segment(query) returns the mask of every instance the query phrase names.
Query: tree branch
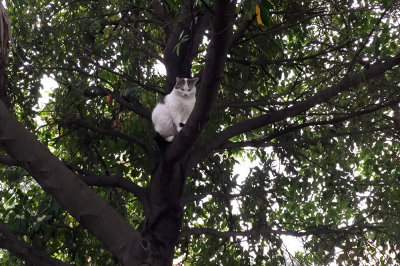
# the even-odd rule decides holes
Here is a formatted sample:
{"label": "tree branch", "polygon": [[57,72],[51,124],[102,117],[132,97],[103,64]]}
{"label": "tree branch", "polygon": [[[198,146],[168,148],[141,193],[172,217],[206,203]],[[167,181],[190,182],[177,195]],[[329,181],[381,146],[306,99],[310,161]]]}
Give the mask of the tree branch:
{"label": "tree branch", "polygon": [[3,164],[11,166],[22,166],[19,162],[10,156],[5,154],[0,154],[0,164]]}
{"label": "tree branch", "polygon": [[56,265],[73,265],[68,263],[63,262],[60,260],[53,258],[46,252],[33,247],[28,245],[27,243],[23,241],[18,239],[16,235],[11,231],[13,230],[1,221],[0,220],[0,248],[9,250],[9,252],[25,261],[30,264],[37,265],[49,266]]}
{"label": "tree branch", "polygon": [[335,96],[351,87],[382,74],[400,64],[400,53],[394,57],[387,58],[376,63],[366,70],[361,72],[344,77],[341,82],[328,88],[318,92],[306,99],[295,104],[291,107],[276,111],[273,111],[263,115],[237,123],[223,130],[201,145],[192,156],[191,161],[196,161],[200,158],[204,157],[212,151],[221,147],[229,139],[234,136],[257,129],[272,123],[280,121],[293,116],[298,115]]}
{"label": "tree branch", "polygon": [[111,95],[119,104],[127,109],[132,111],[139,115],[148,120],[151,120],[151,110],[145,107],[141,104],[138,102],[129,102],[119,95],[119,93],[112,91],[111,90],[106,88],[102,88],[102,91],[106,93]]}
{"label": "tree branch", "polygon": [[106,176],[108,175],[78,175],[87,185],[92,186],[112,187],[116,187],[121,188],[133,194],[140,200],[142,204],[147,206],[146,202],[147,202],[145,191],[145,189],[129,180],[119,176],[112,175]]}
{"label": "tree branch", "polygon": [[204,33],[209,24],[209,15],[208,11],[201,12],[194,7],[194,0],[185,0],[180,10],[174,29],[167,37],[167,42],[164,51],[164,59],[167,75],[167,79],[164,87],[166,94],[170,92],[174,86],[176,81],[176,77],[191,77],[191,69],[193,58],[196,56],[198,48],[202,42]]}
{"label": "tree branch", "polygon": [[259,190],[243,191],[239,192],[241,193],[231,194],[225,194],[221,192],[211,192],[207,193],[188,196],[183,199],[183,204],[185,205],[191,202],[201,200],[208,196],[223,198],[230,200],[234,198],[235,198],[252,195],[250,196],[256,196],[260,197],[265,198],[266,194],[272,193],[276,191],[278,189],[271,189],[267,190],[261,189],[257,189]]}
{"label": "tree branch", "polygon": [[146,190],[142,187],[129,180],[119,176],[113,175],[98,175],[86,170],[80,168],[76,166],[69,162],[64,162],[67,167],[72,170],[80,174],[79,176],[87,185],[91,186],[114,187],[118,187],[123,189],[135,195],[141,203],[146,212],[148,209],[148,200],[146,196]]}
{"label": "tree branch", "polygon": [[[136,184],[131,181],[119,176],[111,175],[110,176],[104,175],[97,175],[79,168],[67,162],[63,162],[68,168],[81,174],[77,176],[83,180],[87,185],[91,186],[112,187],[116,187],[121,188],[135,195],[142,204],[145,210],[148,206],[145,189]],[[0,154],[0,164],[3,164],[11,166],[22,166],[22,164],[8,155]]]}
{"label": "tree branch", "polygon": [[22,165],[47,193],[53,196],[58,203],[62,206],[86,228],[101,240],[107,248],[113,252],[125,265],[135,265],[149,255],[150,244],[141,237],[140,233],[133,229],[131,225],[113,208],[103,199],[100,197],[72,172],[55,156],[49,151],[47,147],[38,141],[36,137],[31,133],[11,114],[2,101],[0,101],[0,147]]}
{"label": "tree branch", "polygon": [[313,139],[304,140],[295,142],[294,141],[290,142],[280,143],[282,142],[272,143],[266,143],[273,139],[291,132],[304,128],[312,126],[332,125],[347,121],[355,117],[361,116],[372,113],[383,108],[391,106],[394,104],[399,104],[400,98],[394,98],[388,102],[384,104],[379,105],[372,108],[351,113],[351,114],[344,116],[325,121],[318,121],[312,122],[296,125],[290,126],[282,130],[277,130],[273,132],[266,136],[248,141],[242,142],[230,142],[225,144],[220,148],[225,149],[230,149],[248,147],[256,147],[279,146],[284,146],[299,143],[308,143],[331,138],[337,136],[341,136],[359,134],[370,133],[385,129],[386,128],[377,129],[366,131],[348,132],[344,132],[333,134],[329,136]]}
{"label": "tree branch", "polygon": [[172,144],[168,146],[165,155],[165,162],[180,160],[193,144],[208,119],[209,114],[215,100],[225,64],[226,57],[231,40],[235,1],[222,0],[215,2],[215,9],[213,21],[213,29],[212,38],[207,53],[206,61],[201,83],[200,92],[197,98],[195,106],[186,124]]}
{"label": "tree branch", "polygon": [[169,35],[172,30],[172,26],[169,21],[170,19],[166,12],[165,5],[158,0],[151,0],[149,4],[150,4],[154,11],[155,16],[159,19],[163,26],[162,26],[167,37],[167,39]]}
{"label": "tree branch", "polygon": [[248,237],[266,234],[270,235],[271,234],[292,236],[299,237],[314,235],[320,236],[321,235],[339,234],[346,235],[358,232],[364,228],[374,230],[378,230],[382,227],[378,225],[373,226],[373,225],[356,224],[354,225],[336,229],[332,229],[327,226],[321,226],[317,228],[314,228],[296,231],[290,230],[276,230],[266,226],[262,228],[248,230],[246,231],[220,231],[215,229],[209,228],[191,228],[182,230],[180,236],[181,238],[186,237],[193,235],[212,235],[220,238],[239,237]]}
{"label": "tree branch", "polygon": [[[261,66],[276,65],[295,64],[303,61],[307,61],[313,59],[318,59],[319,56],[328,54],[341,49],[345,47],[354,42],[354,40],[347,40],[346,42],[335,47],[324,49],[322,49],[310,55],[302,57],[292,58],[278,59],[272,60],[265,58],[257,59],[253,60],[249,60],[241,58],[237,58],[233,57],[227,58],[227,61],[230,62],[240,64],[246,66]],[[324,58],[320,58],[321,61]]]}
{"label": "tree branch", "polygon": [[91,124],[88,122],[81,119],[71,118],[72,119],[58,120],[54,122],[60,125],[69,127],[72,125],[78,127],[85,128],[104,135],[111,136],[119,138],[124,139],[137,145],[149,156],[152,158],[156,158],[155,157],[153,153],[141,139],[134,136],[128,135],[119,131],[111,129],[101,128]]}
{"label": "tree branch", "polygon": [[[105,95],[109,94],[113,96],[113,97],[119,104],[127,109],[132,111],[139,115],[148,120],[151,120],[151,110],[143,106],[141,103],[137,102],[130,102],[126,100],[117,93],[109,89],[104,87],[100,87],[100,93],[102,93]],[[111,83],[107,80],[106,80],[95,74],[90,74],[83,70],[77,67],[66,67],[60,66],[62,67],[56,66],[58,67],[39,67],[35,69],[52,70],[53,70],[75,71],[86,76],[87,76],[98,79],[106,83]],[[87,94],[91,94],[90,92]]]}
{"label": "tree branch", "polygon": [[368,134],[377,132],[381,132],[389,128],[384,128],[375,129],[369,130],[359,131],[343,132],[339,132],[322,137],[306,139],[301,140],[297,141],[292,141],[276,142],[274,143],[265,141],[256,145],[253,145],[247,142],[242,142],[228,143],[220,149],[230,149],[228,150],[239,149],[245,147],[284,147],[291,146],[299,144],[311,144],[316,143],[328,140],[337,137],[357,135]]}
{"label": "tree branch", "polygon": [[256,100],[254,101],[233,102],[217,102],[215,106],[215,108],[221,108],[219,109],[230,108],[241,108],[239,109],[251,107],[257,108],[258,107],[275,106],[273,105],[280,106],[287,106],[292,105],[298,102],[299,101],[287,101],[283,102],[279,101],[263,100]]}
{"label": "tree branch", "polygon": [[230,46],[231,47],[235,46],[235,45],[243,36],[245,32],[251,23],[254,18],[254,15],[253,18],[251,20],[244,18],[243,19],[242,23],[239,25],[237,29],[233,34]]}

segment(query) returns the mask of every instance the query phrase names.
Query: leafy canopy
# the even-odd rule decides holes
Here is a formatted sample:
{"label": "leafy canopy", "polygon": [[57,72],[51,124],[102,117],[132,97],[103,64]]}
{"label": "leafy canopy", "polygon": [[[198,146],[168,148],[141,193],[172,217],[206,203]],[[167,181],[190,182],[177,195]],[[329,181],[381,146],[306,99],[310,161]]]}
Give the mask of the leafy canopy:
{"label": "leafy canopy", "polygon": [[[186,180],[183,203],[184,211],[181,234],[174,256],[185,265],[274,265],[288,263],[309,265],[313,263],[322,264],[335,261],[342,265],[362,263],[369,260],[388,266],[399,262],[400,214],[399,121],[400,74],[397,67],[345,89],[324,102],[316,102],[301,112],[285,117],[285,111],[354,75],[367,70],[375,63],[399,53],[399,5],[394,1],[263,1],[244,0],[237,4],[234,23],[234,32],[217,97],[208,122],[193,147],[200,150],[198,160]],[[149,186],[155,160],[151,155],[155,144],[149,115],[152,107],[166,94],[165,77],[155,69],[159,61],[168,64],[163,56],[168,38],[164,28],[175,24],[184,1],[161,1],[170,19],[166,21],[158,16],[150,1],[109,0],[105,1],[80,1],[14,0],[7,2],[15,44],[9,64],[7,93],[10,107],[21,122],[33,132],[61,160],[78,174],[120,176],[142,187]],[[31,244],[40,247],[56,258],[79,265],[111,265],[117,261],[98,239],[87,231],[48,194],[19,166],[0,164],[0,220],[11,226],[16,234]],[[137,229],[141,230],[145,216],[142,206],[133,193],[111,186],[93,187],[97,194],[104,198]],[[222,132],[231,132],[230,126],[280,110],[279,117],[264,125],[241,131],[215,146],[212,141]],[[192,74],[201,76],[210,40],[214,32],[207,30],[193,58]],[[42,109],[36,108],[43,89],[41,79],[47,75],[58,83],[58,87],[50,92],[49,103]],[[193,1],[193,25],[215,5],[213,1]],[[282,236],[299,237],[304,244],[304,249],[294,254],[286,249]],[[239,177],[233,169],[243,159],[257,163],[246,177]],[[20,260],[4,251],[0,251],[0,262],[9,265],[20,265]],[[176,56],[183,56],[181,47],[192,39],[182,33],[174,48]]]}

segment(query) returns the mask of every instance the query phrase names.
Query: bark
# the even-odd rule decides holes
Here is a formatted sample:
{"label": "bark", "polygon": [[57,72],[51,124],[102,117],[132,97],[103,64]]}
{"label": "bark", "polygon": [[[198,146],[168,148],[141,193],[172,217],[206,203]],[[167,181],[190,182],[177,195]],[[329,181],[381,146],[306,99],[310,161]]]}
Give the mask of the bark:
{"label": "bark", "polygon": [[179,237],[179,231],[181,226],[183,210],[181,206],[183,189],[185,178],[185,172],[179,163],[171,164],[165,164],[161,162],[156,169],[152,177],[150,189],[148,193],[149,205],[149,213],[146,218],[144,231],[142,235],[146,239],[151,243],[151,265],[172,265],[173,257],[176,243]]}
{"label": "bark", "polygon": [[121,188],[131,193],[136,196],[143,206],[145,213],[147,208],[147,200],[145,196],[145,190],[141,187],[135,183],[129,180],[119,176],[115,176],[111,175],[110,176],[102,175],[81,175],[79,176],[88,186],[97,186],[108,187]]}
{"label": "bark", "polygon": [[0,163],[7,165],[14,166],[21,166],[19,162],[12,158],[11,156],[3,154],[0,154]]}

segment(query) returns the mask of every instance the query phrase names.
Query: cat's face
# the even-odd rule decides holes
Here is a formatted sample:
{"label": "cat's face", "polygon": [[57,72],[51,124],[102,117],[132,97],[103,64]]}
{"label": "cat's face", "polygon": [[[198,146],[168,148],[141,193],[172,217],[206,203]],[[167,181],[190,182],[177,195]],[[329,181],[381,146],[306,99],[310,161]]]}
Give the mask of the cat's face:
{"label": "cat's face", "polygon": [[196,91],[195,85],[198,80],[198,78],[191,78],[193,79],[186,78],[182,78],[176,77],[176,83],[174,88],[176,92],[177,93],[181,96],[184,97],[188,97],[193,95],[197,92]]}

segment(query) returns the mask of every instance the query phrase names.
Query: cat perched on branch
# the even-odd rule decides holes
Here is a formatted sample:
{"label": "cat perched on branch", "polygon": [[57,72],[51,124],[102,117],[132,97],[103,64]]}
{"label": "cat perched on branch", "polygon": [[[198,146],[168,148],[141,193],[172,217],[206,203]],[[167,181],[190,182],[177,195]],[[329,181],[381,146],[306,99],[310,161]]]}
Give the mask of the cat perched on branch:
{"label": "cat perched on branch", "polygon": [[172,91],[167,95],[157,104],[152,113],[152,121],[156,132],[161,135],[164,140],[171,143],[176,134],[182,129],[190,115],[194,107],[196,100],[196,90],[195,85],[199,78],[182,78],[176,77],[176,83]]}

